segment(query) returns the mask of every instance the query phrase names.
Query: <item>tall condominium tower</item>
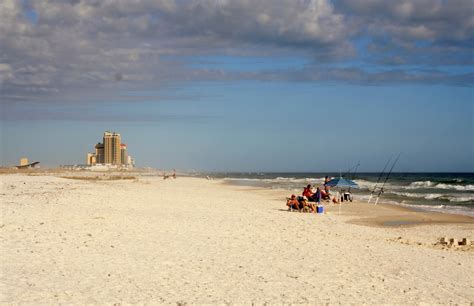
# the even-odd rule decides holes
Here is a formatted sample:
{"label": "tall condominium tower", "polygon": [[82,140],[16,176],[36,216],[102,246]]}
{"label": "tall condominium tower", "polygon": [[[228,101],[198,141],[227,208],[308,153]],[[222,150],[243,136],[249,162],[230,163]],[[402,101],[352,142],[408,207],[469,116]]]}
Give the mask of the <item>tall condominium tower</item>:
{"label": "tall condominium tower", "polygon": [[104,163],[107,164],[113,164],[117,165],[121,164],[121,148],[120,146],[121,142],[121,138],[120,134],[113,132],[114,133],[107,131],[104,134],[103,140],[104,148]]}

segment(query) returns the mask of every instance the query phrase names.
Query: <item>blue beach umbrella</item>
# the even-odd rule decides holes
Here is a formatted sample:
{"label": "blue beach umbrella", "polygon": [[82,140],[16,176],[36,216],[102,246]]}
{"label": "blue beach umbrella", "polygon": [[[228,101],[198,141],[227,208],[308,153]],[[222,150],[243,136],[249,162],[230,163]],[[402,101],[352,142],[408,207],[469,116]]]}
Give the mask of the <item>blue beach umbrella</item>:
{"label": "blue beach umbrella", "polygon": [[345,179],[341,177],[337,178],[332,179],[325,184],[325,186],[343,188],[359,188],[358,184],[351,180]]}
{"label": "blue beach umbrella", "polygon": [[[358,184],[351,180],[345,179],[341,177],[337,178],[335,178],[329,181],[324,185],[326,186],[340,188],[340,189],[345,188],[359,188]],[[342,205],[339,205],[339,213],[340,215]]]}

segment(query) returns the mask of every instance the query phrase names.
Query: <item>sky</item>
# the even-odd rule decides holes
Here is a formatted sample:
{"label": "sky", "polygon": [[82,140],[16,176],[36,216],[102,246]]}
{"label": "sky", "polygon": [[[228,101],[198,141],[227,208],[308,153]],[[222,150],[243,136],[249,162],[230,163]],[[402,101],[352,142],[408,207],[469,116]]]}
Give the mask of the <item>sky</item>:
{"label": "sky", "polygon": [[380,171],[388,158],[402,152],[396,172],[474,172],[474,4],[464,0],[232,0],[78,0],[64,1],[2,0],[0,4],[0,137],[2,166],[17,165],[21,156],[48,166],[85,163],[86,152],[92,152],[106,130],[119,132],[138,165],[166,169],[206,171],[262,171],[287,172],[344,171],[360,162],[360,171]]}

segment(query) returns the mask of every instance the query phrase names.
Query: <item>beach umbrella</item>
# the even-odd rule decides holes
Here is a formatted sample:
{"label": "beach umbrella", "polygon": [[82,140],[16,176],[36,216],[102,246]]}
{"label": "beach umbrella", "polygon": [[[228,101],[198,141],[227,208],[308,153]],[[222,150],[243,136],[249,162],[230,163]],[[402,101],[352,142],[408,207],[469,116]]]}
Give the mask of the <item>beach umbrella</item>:
{"label": "beach umbrella", "polygon": [[325,186],[341,188],[359,188],[358,184],[351,180],[345,179],[341,177],[337,178],[332,179],[325,184]]}
{"label": "beach umbrella", "polygon": [[[345,179],[341,177],[337,178],[332,179],[325,184],[325,186],[333,187],[341,189],[344,188],[359,188],[358,184],[351,180]],[[339,208],[339,215],[340,213],[341,207],[342,205],[340,203]]]}

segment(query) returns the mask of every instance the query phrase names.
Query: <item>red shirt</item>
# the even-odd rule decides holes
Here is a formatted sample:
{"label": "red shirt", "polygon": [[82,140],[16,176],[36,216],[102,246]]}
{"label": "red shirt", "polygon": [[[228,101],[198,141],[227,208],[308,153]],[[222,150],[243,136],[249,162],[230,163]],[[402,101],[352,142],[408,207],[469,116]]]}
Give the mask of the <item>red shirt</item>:
{"label": "red shirt", "polygon": [[307,188],[305,187],[302,195],[307,197],[308,198],[312,196],[314,194],[312,193],[310,188]]}

